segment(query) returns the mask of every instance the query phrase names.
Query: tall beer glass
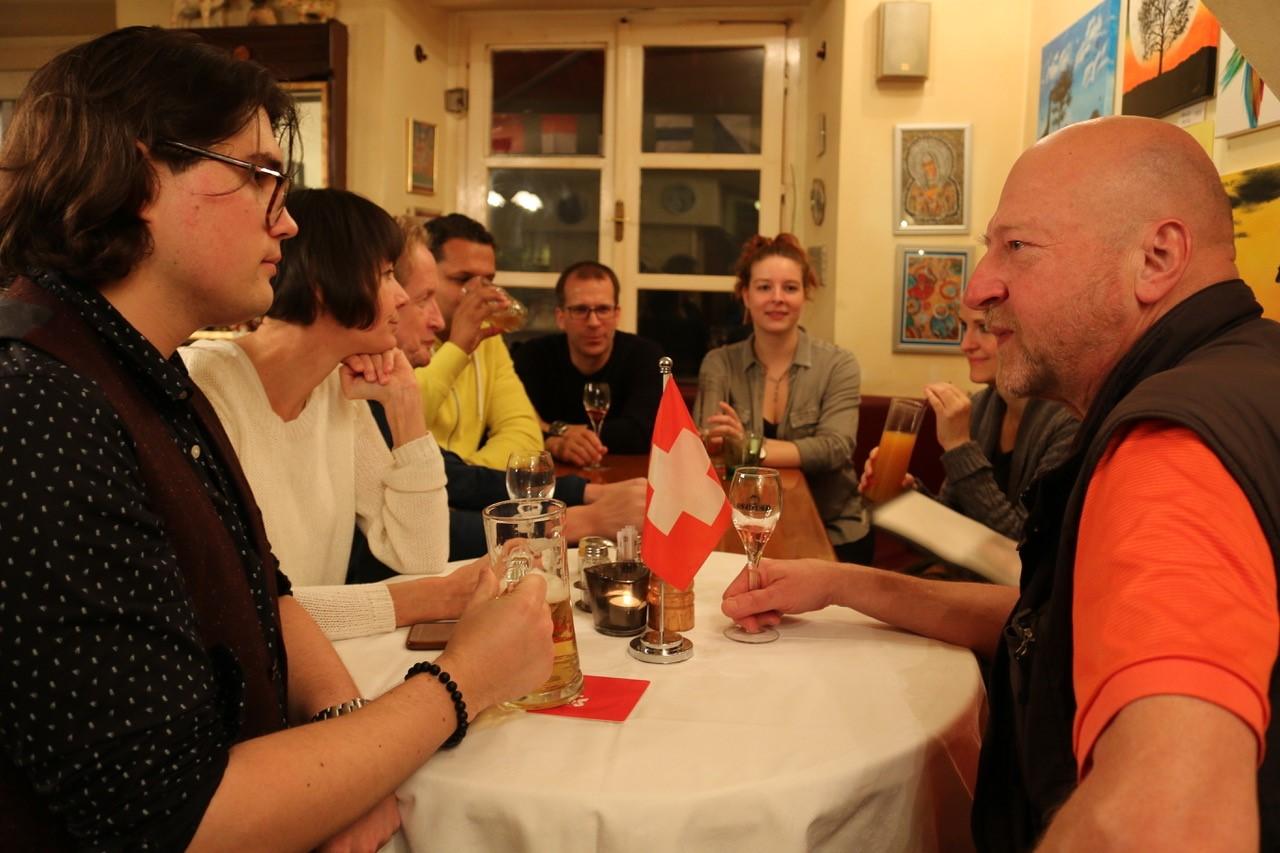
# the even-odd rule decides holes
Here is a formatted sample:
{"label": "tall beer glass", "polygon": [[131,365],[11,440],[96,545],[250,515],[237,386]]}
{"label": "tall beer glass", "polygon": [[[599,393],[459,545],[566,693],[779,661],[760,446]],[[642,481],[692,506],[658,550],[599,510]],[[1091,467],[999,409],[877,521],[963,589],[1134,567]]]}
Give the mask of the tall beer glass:
{"label": "tall beer glass", "polygon": [[874,464],[874,477],[870,487],[864,496],[873,503],[881,503],[897,496],[900,492],[923,416],[924,404],[920,400],[905,398],[893,398],[890,403],[883,432]]}
{"label": "tall beer glass", "polygon": [[492,567],[505,588],[517,582],[526,574],[536,572],[543,574],[547,587],[546,599],[551,608],[555,660],[550,678],[535,691],[510,703],[514,706],[527,709],[547,708],[565,704],[581,692],[583,679],[579,662],[572,608],[569,595],[570,581],[564,534],[566,504],[553,499],[515,499],[492,504],[483,511],[485,534]]}

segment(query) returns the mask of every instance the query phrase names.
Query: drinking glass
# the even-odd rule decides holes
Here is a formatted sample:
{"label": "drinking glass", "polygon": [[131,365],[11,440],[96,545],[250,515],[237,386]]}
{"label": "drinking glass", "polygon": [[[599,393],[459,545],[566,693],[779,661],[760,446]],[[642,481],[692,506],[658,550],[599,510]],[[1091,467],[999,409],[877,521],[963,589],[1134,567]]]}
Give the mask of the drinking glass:
{"label": "drinking glass", "polygon": [[553,498],[555,489],[555,466],[551,454],[545,450],[540,452],[515,452],[509,455],[506,471],[506,487],[509,497],[513,499]]}
{"label": "drinking glass", "polygon": [[543,575],[547,585],[546,600],[551,609],[554,650],[554,662],[551,677],[532,693],[506,704],[523,709],[545,708],[565,704],[581,692],[583,680],[580,666],[569,593],[570,582],[565,539],[565,503],[551,499],[504,500],[486,507],[482,514],[491,565],[505,587],[511,586],[526,574],[537,572]]}
{"label": "drinking glass", "polygon": [[[728,493],[733,523],[743,545],[748,561],[748,591],[760,588],[758,567],[763,551],[780,517],[782,509],[782,491],[779,472],[771,468],[748,466],[740,467],[734,472]],[[753,634],[735,625],[725,630],[725,636],[734,641],[755,644],[772,642],[779,638],[779,634],[773,627],[765,627]]]}
{"label": "drinking glass", "polygon": [[921,423],[923,419],[924,405],[922,401],[908,398],[893,398],[890,402],[885,424],[874,465],[874,478],[864,497],[873,504],[882,503],[898,495],[903,489],[903,482]]}
{"label": "drinking glass", "polygon": [[[589,382],[584,385],[583,392],[583,403],[588,419],[593,430],[599,438],[603,421],[609,409],[611,401],[611,392],[609,384],[604,382]],[[600,463],[593,463],[583,467],[588,470],[597,470],[603,467]]]}

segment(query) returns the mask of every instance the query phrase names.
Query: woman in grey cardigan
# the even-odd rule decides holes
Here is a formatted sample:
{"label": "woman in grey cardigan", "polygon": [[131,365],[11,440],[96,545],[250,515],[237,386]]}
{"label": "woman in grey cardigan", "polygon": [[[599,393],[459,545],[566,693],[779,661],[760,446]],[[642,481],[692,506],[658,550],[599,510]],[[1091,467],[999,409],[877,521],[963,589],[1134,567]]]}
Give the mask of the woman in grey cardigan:
{"label": "woman in grey cardigan", "polygon": [[[925,385],[925,398],[936,413],[937,437],[944,452],[941,458],[946,476],[939,498],[943,503],[1013,539],[1020,539],[1027,512],[1020,498],[1038,472],[1051,467],[1067,455],[1079,423],[1061,404],[1037,399],[1005,397],[996,386],[997,340],[986,329],[983,312],[961,307],[960,316],[964,329],[961,348],[969,362],[970,381],[989,386],[971,397],[947,382]],[[868,460],[862,483],[865,489],[872,479],[872,460]]]}
{"label": "woman in grey cardigan", "polygon": [[757,236],[748,241],[736,265],[735,294],[742,300],[754,332],[746,340],[710,351],[702,362],[694,418],[710,435],[742,440],[748,430],[765,436],[763,462],[772,467],[799,467],[804,473],[839,559],[869,564],[872,556],[852,461],[860,401],[860,370],[854,355],[830,343],[811,338],[799,324],[804,304],[818,284],[806,253],[794,236],[782,233],[775,238]]}

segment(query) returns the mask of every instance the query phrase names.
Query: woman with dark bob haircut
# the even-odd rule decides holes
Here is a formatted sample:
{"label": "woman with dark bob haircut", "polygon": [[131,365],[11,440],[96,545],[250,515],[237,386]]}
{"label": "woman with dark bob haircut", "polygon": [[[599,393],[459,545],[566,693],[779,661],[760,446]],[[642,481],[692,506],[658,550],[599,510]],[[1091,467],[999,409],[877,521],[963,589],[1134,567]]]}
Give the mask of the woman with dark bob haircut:
{"label": "woman with dark bob haircut", "polygon": [[[447,497],[441,451],[426,429],[419,391],[409,362],[396,345],[397,310],[408,300],[392,272],[404,238],[391,216],[371,202],[347,191],[315,189],[290,194],[288,205],[300,234],[283,244],[279,271],[273,280],[275,298],[259,329],[233,341],[201,341],[181,350],[188,369],[214,407],[238,455],[263,515],[268,536],[298,599],[332,639],[375,633],[420,621],[457,617],[471,596],[484,560],[446,576],[405,583],[344,585],[354,528],[358,524],[377,559],[403,574],[439,574],[445,567],[448,551]],[[376,399],[386,412],[394,444],[388,451],[367,402]]]}
{"label": "woman with dark bob haircut", "polygon": [[860,368],[853,354],[831,343],[810,337],[800,322],[805,304],[819,285],[807,254],[795,236],[783,232],[775,237],[755,236],[745,244],[735,267],[735,295],[742,301],[753,332],[746,340],[712,350],[703,358],[694,418],[709,434],[741,442],[749,430],[764,437],[762,458],[768,466],[802,469],[839,560],[868,563],[872,556],[858,490],[858,479],[852,463],[860,403]]}

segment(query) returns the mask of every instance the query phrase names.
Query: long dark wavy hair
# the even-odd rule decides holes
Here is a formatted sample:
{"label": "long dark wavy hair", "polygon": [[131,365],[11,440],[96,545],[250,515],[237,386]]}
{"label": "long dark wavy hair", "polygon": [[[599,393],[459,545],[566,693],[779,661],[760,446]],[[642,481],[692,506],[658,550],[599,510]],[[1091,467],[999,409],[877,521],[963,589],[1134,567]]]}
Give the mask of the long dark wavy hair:
{"label": "long dark wavy hair", "polygon": [[297,134],[297,119],[291,99],[259,64],[235,59],[189,33],[130,26],[65,51],[36,72],[18,100],[0,155],[0,283],[36,269],[57,270],[81,286],[94,287],[126,276],[152,248],[150,232],[140,212],[155,195],[156,179],[151,159],[179,172],[195,163],[195,156],[155,143],[168,139],[206,148],[233,136],[264,110],[290,162]]}

